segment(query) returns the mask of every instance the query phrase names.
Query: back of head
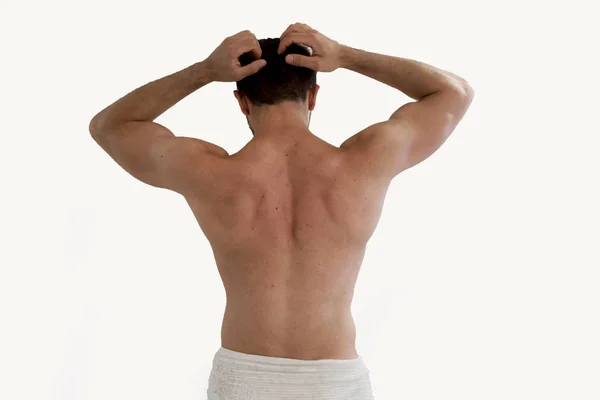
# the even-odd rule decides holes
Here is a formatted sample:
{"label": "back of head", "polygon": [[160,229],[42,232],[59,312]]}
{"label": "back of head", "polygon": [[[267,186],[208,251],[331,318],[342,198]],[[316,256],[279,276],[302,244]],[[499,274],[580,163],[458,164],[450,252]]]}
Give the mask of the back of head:
{"label": "back of head", "polygon": [[[302,46],[292,43],[281,55],[276,53],[280,43],[280,38],[259,39],[262,52],[261,58],[266,60],[267,64],[260,71],[241,80],[236,83],[237,89],[240,93],[246,96],[253,105],[271,105],[279,103],[285,100],[298,101],[304,101],[310,88],[316,84],[316,71],[302,67],[293,66],[285,62],[285,56],[289,54],[299,54],[309,56],[309,50]],[[242,66],[250,64],[254,59],[250,52],[238,57]]]}

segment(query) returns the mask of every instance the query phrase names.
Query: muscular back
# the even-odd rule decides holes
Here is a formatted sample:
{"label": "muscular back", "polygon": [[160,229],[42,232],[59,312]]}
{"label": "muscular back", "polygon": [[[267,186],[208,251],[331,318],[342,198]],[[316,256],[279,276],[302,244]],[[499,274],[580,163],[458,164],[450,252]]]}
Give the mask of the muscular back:
{"label": "muscular back", "polygon": [[389,182],[369,178],[361,173],[361,169],[349,152],[331,145],[308,133],[304,139],[283,145],[253,139],[239,152],[223,160],[218,174],[211,182],[211,190],[187,199],[204,233],[212,246],[219,272],[226,290],[227,304],[222,329],[222,346],[239,352],[300,359],[337,358],[354,358],[357,354],[354,346],[355,332],[350,309],[354,288],[367,243],[377,225]]}
{"label": "muscular back", "polygon": [[[341,45],[304,24],[293,24],[282,35],[278,50],[281,54],[292,42],[312,48],[310,57],[296,54],[285,62],[325,73],[344,67],[396,88],[416,101],[402,105],[387,121],[373,125],[350,138],[337,149],[308,132],[283,132],[256,137],[239,152],[230,157],[222,147],[197,139],[177,136],[152,120],[200,85],[213,81],[217,70],[223,72],[222,81],[233,81],[231,76],[248,73],[256,62],[228,73],[228,68],[255,37],[247,31],[244,40],[226,38],[226,49],[213,52],[218,57],[179,72],[184,79],[163,78],[137,90],[96,115],[89,124],[92,137],[127,171],[142,182],[181,193],[187,200],[212,247],[228,298],[222,329],[222,346],[245,353],[301,359],[356,358],[355,331],[350,309],[354,288],[367,243],[378,223],[386,191],[394,176],[426,159],[442,145],[463,117],[475,94],[465,79],[417,61],[367,52]],[[314,108],[318,85],[313,82],[301,114]],[[236,96],[245,115],[251,114],[247,100],[236,90]],[[157,94],[150,107],[133,106],[153,93]],[[296,117],[297,130],[306,122]],[[194,77],[193,84],[188,83],[190,74]],[[186,82],[181,88],[175,82]],[[263,50],[254,48],[258,56]]]}

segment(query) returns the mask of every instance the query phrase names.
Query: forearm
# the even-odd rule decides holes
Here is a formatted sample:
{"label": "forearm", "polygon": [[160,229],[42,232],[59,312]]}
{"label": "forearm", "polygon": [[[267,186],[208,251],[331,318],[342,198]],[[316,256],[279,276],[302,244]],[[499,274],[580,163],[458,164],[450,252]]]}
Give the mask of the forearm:
{"label": "forearm", "polygon": [[415,100],[419,100],[428,95],[447,89],[459,87],[467,83],[462,78],[422,62],[398,57],[385,55],[352,48],[348,46],[342,46],[340,59],[341,67],[354,71],[398,89]]}
{"label": "forearm", "polygon": [[93,118],[90,124],[90,131],[96,132],[104,128],[132,121],[152,121],[181,100],[212,81],[205,66],[204,62],[199,62],[175,73],[149,83],[131,92],[104,109]]}

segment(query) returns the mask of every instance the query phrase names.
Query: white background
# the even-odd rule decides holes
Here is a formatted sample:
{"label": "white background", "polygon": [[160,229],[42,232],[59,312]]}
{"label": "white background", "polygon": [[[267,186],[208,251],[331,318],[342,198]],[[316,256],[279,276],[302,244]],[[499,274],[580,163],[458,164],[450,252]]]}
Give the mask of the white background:
{"label": "white background", "polygon": [[[353,308],[357,329],[357,348],[369,367],[376,399],[600,399],[599,193],[598,25],[592,2],[470,1],[390,2],[261,1],[233,2],[103,0],[98,2],[52,1],[3,1],[0,8],[2,173],[0,264],[0,398],[6,400],[205,399],[212,358],[220,343],[220,326],[226,298],[209,247],[184,199],[178,194],[144,185],[119,168],[88,135],[88,123],[95,113],[133,89],[204,59],[225,37],[249,28],[258,38],[279,36],[289,24],[303,21],[345,45],[420,60],[464,76],[477,91],[473,106],[448,142],[428,160],[394,179],[379,226],[371,240],[357,286]],[[319,136],[336,146],[364,127],[383,120],[409,99],[392,88],[349,71],[318,75],[321,88],[310,128]],[[236,153],[252,136],[233,96],[234,83],[213,83],[180,102],[157,120],[179,135],[200,137]]]}

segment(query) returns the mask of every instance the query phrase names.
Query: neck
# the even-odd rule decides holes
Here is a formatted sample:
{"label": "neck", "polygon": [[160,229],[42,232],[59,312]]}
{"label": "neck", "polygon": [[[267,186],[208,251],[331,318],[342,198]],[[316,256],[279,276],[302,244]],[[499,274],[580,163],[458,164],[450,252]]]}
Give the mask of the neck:
{"label": "neck", "polygon": [[248,120],[249,126],[256,138],[276,138],[280,139],[289,138],[296,138],[300,136],[304,136],[310,132],[308,128],[310,117],[305,104],[298,102],[283,102],[278,104],[257,106],[252,107]]}

